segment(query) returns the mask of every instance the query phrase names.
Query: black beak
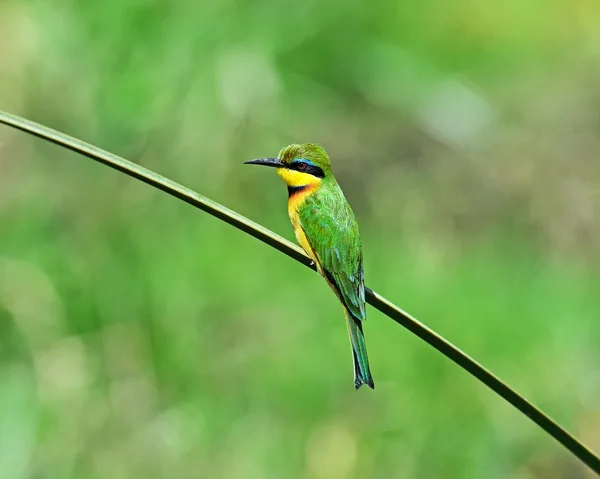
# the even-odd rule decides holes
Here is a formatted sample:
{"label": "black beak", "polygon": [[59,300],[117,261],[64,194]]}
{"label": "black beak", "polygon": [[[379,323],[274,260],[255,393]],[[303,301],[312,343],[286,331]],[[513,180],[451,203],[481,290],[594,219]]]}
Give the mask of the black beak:
{"label": "black beak", "polygon": [[266,166],[279,168],[284,166],[286,165],[277,158],[259,158],[261,159],[257,159],[244,162],[244,164],[253,164]]}

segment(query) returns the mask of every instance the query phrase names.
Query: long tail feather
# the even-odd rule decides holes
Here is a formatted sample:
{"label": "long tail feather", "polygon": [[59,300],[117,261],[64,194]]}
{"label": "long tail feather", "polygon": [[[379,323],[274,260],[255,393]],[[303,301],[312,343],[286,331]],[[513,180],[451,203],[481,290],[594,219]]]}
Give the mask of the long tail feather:
{"label": "long tail feather", "polygon": [[344,308],[349,335],[353,352],[354,366],[354,377],[355,389],[359,389],[364,383],[374,390],[374,382],[370,370],[367,353],[366,345],[361,322],[358,318],[354,318],[350,312]]}

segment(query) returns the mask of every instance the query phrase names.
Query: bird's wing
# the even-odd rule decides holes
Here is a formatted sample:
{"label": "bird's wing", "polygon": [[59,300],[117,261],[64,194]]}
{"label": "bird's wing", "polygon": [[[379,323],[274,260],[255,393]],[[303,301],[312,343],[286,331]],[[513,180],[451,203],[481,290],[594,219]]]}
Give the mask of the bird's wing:
{"label": "bird's wing", "polygon": [[316,254],[320,264],[330,282],[334,285],[338,292],[341,300],[352,315],[359,320],[366,320],[364,280],[362,260],[362,246],[358,226],[353,211],[340,190],[338,186],[332,191],[322,191],[308,198],[299,210],[299,219],[302,227],[312,248]]}

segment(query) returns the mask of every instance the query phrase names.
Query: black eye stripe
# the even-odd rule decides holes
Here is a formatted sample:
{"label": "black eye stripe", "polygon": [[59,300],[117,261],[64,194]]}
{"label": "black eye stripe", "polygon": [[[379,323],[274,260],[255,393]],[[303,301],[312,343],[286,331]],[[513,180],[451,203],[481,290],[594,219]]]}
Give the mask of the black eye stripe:
{"label": "black eye stripe", "polygon": [[310,174],[318,178],[324,178],[324,172],[320,167],[312,165],[302,162],[296,162],[290,164],[288,168],[294,170],[304,173]]}
{"label": "black eye stripe", "polygon": [[311,166],[304,162],[299,162],[298,161],[291,163],[288,168],[298,171],[307,171],[310,167]]}

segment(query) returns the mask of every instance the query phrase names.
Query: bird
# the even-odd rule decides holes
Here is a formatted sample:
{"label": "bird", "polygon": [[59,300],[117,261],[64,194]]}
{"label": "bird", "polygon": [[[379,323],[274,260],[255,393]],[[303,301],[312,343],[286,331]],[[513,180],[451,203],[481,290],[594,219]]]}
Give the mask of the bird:
{"label": "bird", "polygon": [[350,340],[354,364],[354,386],[357,391],[364,383],[374,390],[374,383],[370,370],[363,328],[366,314],[362,245],[358,224],[353,211],[334,176],[329,156],[321,146],[311,143],[301,144],[292,144],[281,149],[277,158],[261,158],[243,162],[247,164],[274,167],[288,187],[288,213],[298,243],[315,264],[318,271],[324,278],[342,304]]}

